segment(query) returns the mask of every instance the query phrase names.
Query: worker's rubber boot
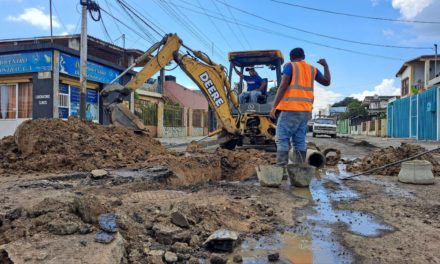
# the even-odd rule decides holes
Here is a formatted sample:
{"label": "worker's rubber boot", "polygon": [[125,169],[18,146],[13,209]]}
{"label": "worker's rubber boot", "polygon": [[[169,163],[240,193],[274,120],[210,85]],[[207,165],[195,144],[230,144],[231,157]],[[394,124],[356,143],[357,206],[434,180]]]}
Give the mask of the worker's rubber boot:
{"label": "worker's rubber boot", "polygon": [[306,163],[306,151],[295,151],[295,164],[301,164]]}
{"label": "worker's rubber boot", "polygon": [[283,167],[287,165],[288,163],[288,151],[277,151],[277,165]]}
{"label": "worker's rubber boot", "polygon": [[[288,162],[288,151],[277,151],[277,166],[279,166],[285,168],[287,166]],[[283,176],[282,180],[287,180],[287,176],[286,171],[287,170],[283,169]]]}

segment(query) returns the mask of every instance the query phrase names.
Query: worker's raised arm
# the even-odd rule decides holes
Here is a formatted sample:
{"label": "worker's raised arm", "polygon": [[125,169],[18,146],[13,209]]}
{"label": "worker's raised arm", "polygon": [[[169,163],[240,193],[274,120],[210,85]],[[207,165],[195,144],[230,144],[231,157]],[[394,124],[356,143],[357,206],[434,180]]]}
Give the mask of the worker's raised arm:
{"label": "worker's raised arm", "polygon": [[322,65],[324,68],[324,75],[320,76],[316,81],[321,84],[325,86],[329,86],[331,82],[331,77],[328,65],[325,59],[320,59],[317,63]]}
{"label": "worker's raised arm", "polygon": [[234,70],[237,74],[238,75],[242,78],[243,78],[243,74],[239,71],[237,69],[234,65],[233,68]]}

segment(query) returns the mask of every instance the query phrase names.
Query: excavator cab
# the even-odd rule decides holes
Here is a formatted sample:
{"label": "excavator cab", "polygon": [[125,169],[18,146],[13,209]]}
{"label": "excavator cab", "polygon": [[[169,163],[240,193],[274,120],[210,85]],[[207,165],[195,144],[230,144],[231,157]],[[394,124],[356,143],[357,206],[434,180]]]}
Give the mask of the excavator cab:
{"label": "excavator cab", "polygon": [[[248,102],[240,103],[240,110],[242,113],[249,112],[261,114],[269,114],[275,97],[274,90],[270,91],[270,88],[277,87],[281,80],[281,66],[284,61],[281,51],[277,50],[258,50],[254,51],[248,51],[230,52],[228,55],[230,64],[229,75],[229,79],[230,83],[235,82],[233,67],[237,67],[239,71],[246,75],[246,68],[251,67],[255,68],[261,78],[266,81],[266,87],[262,94],[257,97],[257,102],[255,103]],[[236,91],[239,96],[244,91],[245,81],[241,78],[239,78]],[[237,108],[232,111],[237,114]]]}

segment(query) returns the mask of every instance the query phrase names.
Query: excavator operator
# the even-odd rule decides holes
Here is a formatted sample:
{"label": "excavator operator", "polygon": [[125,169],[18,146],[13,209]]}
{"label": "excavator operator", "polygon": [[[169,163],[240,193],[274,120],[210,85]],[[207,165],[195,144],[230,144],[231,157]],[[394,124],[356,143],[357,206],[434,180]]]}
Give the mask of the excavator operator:
{"label": "excavator operator", "polygon": [[258,99],[258,95],[259,96],[263,93],[265,88],[266,88],[266,83],[265,79],[261,78],[256,71],[254,67],[249,67],[245,70],[249,72],[249,75],[245,75],[243,74],[234,67],[233,68],[238,75],[246,81],[247,85],[247,90],[246,92],[242,92],[239,96],[239,103],[242,104],[249,102],[252,103],[257,103]]}

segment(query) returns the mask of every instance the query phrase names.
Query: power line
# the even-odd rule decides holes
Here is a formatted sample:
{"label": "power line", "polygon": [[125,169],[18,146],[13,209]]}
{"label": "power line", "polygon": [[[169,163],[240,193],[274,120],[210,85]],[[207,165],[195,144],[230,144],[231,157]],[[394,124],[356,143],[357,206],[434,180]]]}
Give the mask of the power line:
{"label": "power line", "polygon": [[101,7],[101,11],[102,11],[111,17],[119,23],[136,34],[140,37],[144,39],[145,41],[150,42],[150,40],[146,39],[143,34],[140,33],[136,30],[131,27],[125,23],[123,22],[119,19]]}
{"label": "power line", "polygon": [[101,23],[104,33],[105,34],[107,38],[110,43],[114,44],[114,43],[108,31],[106,26],[105,25],[103,18],[102,16],[100,20],[101,22]]}
{"label": "power line", "polygon": [[[150,44],[154,42],[151,38],[147,39],[143,36],[144,34],[137,31],[130,27],[126,24],[124,22],[126,28],[130,29],[131,30],[128,32],[122,33],[122,31],[119,26],[119,24],[124,25],[119,22],[123,22],[121,20],[127,21],[126,20],[123,16],[128,16],[126,12],[124,12],[107,1],[106,2],[108,8],[109,8],[107,12],[108,12],[110,17],[112,18],[113,22],[118,29],[121,34],[121,36],[124,35],[132,37],[132,40],[136,38],[132,36],[137,36],[137,40],[136,42],[140,39],[142,39],[146,41]],[[116,14],[111,10],[113,8],[118,13]],[[130,31],[134,31],[135,35],[129,34],[131,33]],[[120,19],[116,20],[115,17],[119,17]],[[142,27],[141,32],[145,31]],[[120,38],[120,37],[113,41],[114,42]]]}
{"label": "power line", "polygon": [[[241,26],[238,26],[238,28],[242,35],[249,48],[252,49],[252,47],[246,36],[242,30]],[[236,22],[237,20],[230,8],[229,7],[227,8],[231,16],[234,20]],[[226,3],[225,0],[222,1],[225,3]]]}
{"label": "power line", "polygon": [[[124,1],[120,0],[117,0],[117,1],[120,5],[124,7],[132,13],[140,20],[149,28],[154,31],[154,32],[160,36],[164,35],[162,34],[164,33],[160,33],[156,28],[160,28],[159,27],[150,21],[145,21],[148,19],[143,19],[138,13],[134,11],[135,9],[129,5]],[[154,25],[156,27],[151,26],[150,23]]]}
{"label": "power line", "polygon": [[219,50],[218,46],[213,47],[211,46],[210,39],[195,25],[187,17],[182,15],[179,11],[175,9],[176,4],[174,3],[171,5],[167,2],[163,0],[154,0],[157,5],[166,13],[179,24],[181,25],[188,31],[208,49],[213,48],[215,53],[225,62],[223,55],[222,56],[223,51]]}
{"label": "power line", "polygon": [[[226,22],[227,25],[230,30],[238,41],[242,47],[244,50],[245,48],[245,47],[240,39],[236,34],[234,30],[232,28],[228,22]],[[215,0],[211,0],[218,12],[224,19],[225,17],[222,13],[217,5],[214,1]]]}
{"label": "power line", "polygon": [[[354,50],[327,45],[312,41],[291,36],[291,35],[286,34],[269,29],[242,22],[239,20],[236,22],[222,18],[216,16],[210,15],[212,18],[223,21],[246,27],[254,30],[282,37],[292,39],[311,44],[317,46],[325,47],[331,49],[342,51],[355,54],[379,58],[391,60],[403,61],[403,59],[392,57],[363,52],[358,51]],[[205,14],[196,10],[187,7],[181,6],[180,7],[189,11],[203,15]],[[180,5],[174,4],[178,7]]]}
{"label": "power line", "polygon": [[[228,46],[231,50],[233,49],[231,45],[227,39],[223,34],[221,30],[220,30],[215,22],[212,18],[208,16],[209,19],[212,24],[223,40]],[[207,15],[206,10],[202,5],[199,0],[197,0],[197,2],[200,7]]]}
{"label": "power line", "polygon": [[[113,21],[117,29],[122,36],[123,33],[120,28],[118,24],[114,19]],[[109,4],[108,0],[105,0],[105,2],[110,13],[113,14],[111,10],[110,4]]]}
{"label": "power line", "polygon": [[440,21],[430,21],[412,20],[392,19],[393,18],[376,17],[368,16],[352,14],[334,11],[315,8],[292,3],[289,3],[277,0],[270,0],[273,2],[299,8],[315,11],[344,16],[359,18],[363,19],[376,20],[384,21],[399,22],[411,23],[432,24],[440,24]]}
{"label": "power line", "polygon": [[347,39],[318,33],[303,29],[295,27],[290,26],[282,23],[271,20],[255,14],[231,5],[224,3],[219,0],[214,0],[224,5],[234,9],[251,16],[258,18],[267,22],[288,28],[294,30],[313,35],[331,39],[346,42],[363,45],[381,47],[389,48],[406,49],[427,49],[431,50],[433,48],[429,47],[414,47],[406,46],[388,45],[375,43],[365,42]]}

